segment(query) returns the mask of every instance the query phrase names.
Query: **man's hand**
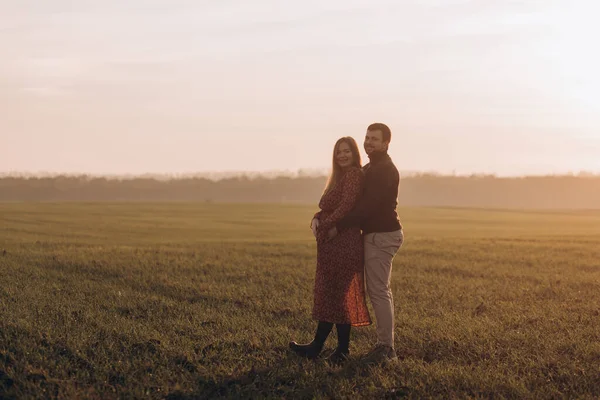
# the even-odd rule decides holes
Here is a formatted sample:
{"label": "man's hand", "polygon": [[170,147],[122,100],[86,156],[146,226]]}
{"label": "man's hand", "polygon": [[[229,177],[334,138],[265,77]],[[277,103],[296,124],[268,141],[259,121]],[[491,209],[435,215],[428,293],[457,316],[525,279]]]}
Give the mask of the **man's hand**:
{"label": "man's hand", "polygon": [[317,230],[320,223],[320,222],[317,218],[313,218],[311,222],[311,229],[315,238],[317,237]]}
{"label": "man's hand", "polygon": [[336,227],[332,227],[328,232],[328,237],[329,239],[333,239],[336,235],[337,237],[338,232]]}

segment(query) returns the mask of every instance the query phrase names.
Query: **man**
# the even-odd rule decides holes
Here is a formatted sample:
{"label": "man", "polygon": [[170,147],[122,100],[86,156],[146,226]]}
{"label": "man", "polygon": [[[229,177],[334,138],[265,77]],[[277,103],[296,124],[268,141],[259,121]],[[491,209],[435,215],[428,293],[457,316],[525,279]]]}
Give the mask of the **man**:
{"label": "man", "polygon": [[[390,286],[393,259],[404,241],[403,231],[396,211],[399,182],[399,173],[387,152],[391,138],[391,129],[383,123],[374,123],[367,128],[364,144],[364,148],[370,160],[363,168],[365,175],[364,193],[355,208],[329,231],[330,238],[336,237],[337,233],[350,227],[360,226],[363,232],[364,242],[366,283],[367,291],[375,313],[378,342],[365,358],[366,364],[376,364],[397,359],[394,344],[394,311],[393,298]],[[316,226],[319,221],[313,221]]]}

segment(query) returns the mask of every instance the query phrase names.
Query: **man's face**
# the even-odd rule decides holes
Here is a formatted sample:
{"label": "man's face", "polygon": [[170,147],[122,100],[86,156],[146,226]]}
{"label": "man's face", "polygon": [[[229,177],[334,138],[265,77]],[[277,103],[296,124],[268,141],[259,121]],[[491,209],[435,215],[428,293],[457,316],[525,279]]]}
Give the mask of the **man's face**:
{"label": "man's face", "polygon": [[386,151],[388,146],[389,142],[383,142],[383,133],[379,130],[375,130],[373,131],[367,131],[365,138],[364,144],[364,148],[367,154],[370,155],[374,152],[379,152]]}

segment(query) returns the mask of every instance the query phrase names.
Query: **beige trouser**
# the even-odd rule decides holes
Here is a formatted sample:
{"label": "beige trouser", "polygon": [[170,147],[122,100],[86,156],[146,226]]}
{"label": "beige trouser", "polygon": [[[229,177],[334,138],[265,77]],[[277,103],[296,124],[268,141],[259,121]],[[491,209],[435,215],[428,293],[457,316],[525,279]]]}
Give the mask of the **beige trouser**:
{"label": "beige trouser", "polygon": [[390,286],[392,268],[392,264],[394,257],[404,241],[404,237],[402,229],[394,232],[381,232],[371,233],[364,235],[365,269],[367,291],[375,313],[378,343],[394,348],[394,308],[392,292]]}

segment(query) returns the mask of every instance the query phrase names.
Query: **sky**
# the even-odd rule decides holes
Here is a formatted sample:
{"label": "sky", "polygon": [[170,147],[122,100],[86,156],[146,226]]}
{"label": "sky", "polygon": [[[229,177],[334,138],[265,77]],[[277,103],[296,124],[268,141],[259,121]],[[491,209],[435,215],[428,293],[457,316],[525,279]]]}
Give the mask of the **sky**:
{"label": "sky", "polygon": [[390,154],[401,171],[434,171],[442,173],[516,175],[588,171],[600,173],[600,53],[596,49],[600,31],[600,2],[589,0],[306,0],[302,2],[222,0],[0,0],[0,173],[79,173],[102,174],[189,173],[216,171],[292,171],[330,167],[333,143],[341,136],[353,136],[361,145],[368,124],[383,121],[393,130]]}

